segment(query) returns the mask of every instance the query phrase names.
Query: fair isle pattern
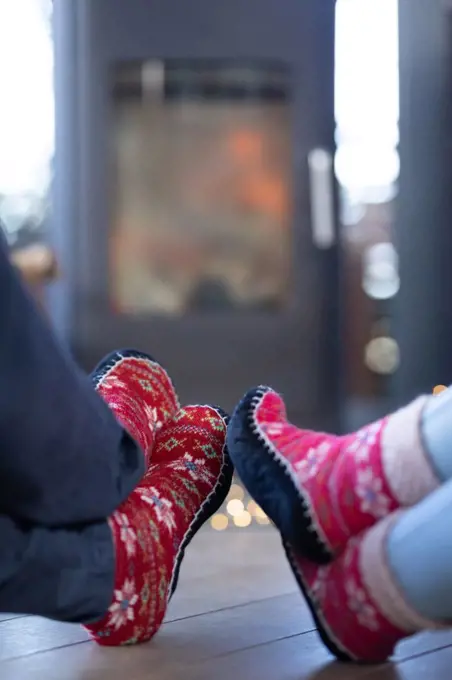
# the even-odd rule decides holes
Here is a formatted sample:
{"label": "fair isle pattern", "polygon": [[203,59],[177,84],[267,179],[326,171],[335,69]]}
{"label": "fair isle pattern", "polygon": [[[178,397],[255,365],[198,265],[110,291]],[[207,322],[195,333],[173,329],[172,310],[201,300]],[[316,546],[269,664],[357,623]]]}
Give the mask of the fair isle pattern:
{"label": "fair isle pattern", "polygon": [[159,463],[154,462],[136,489],[110,519],[116,551],[116,572],[113,601],[103,621],[87,628],[95,640],[101,645],[128,645],[147,641],[157,632],[163,620],[169,599],[174,591],[184,550],[196,532],[226,498],[232,479],[232,469],[225,447],[226,425],[224,417],[212,407],[206,406],[185,407],[156,434],[155,451]]}
{"label": "fair isle pattern", "polygon": [[147,462],[149,461],[156,432],[179,411],[179,402],[172,383],[166,371],[155,361],[143,354],[128,351],[114,353],[97,369],[93,377],[96,390],[107,404],[121,424],[137,442],[145,453]]}
{"label": "fair isle pattern", "polygon": [[[299,429],[288,422],[283,399],[270,388],[262,388],[253,403],[250,416],[252,429],[274,461],[280,465],[288,476],[299,499],[311,533],[316,536],[319,546],[331,555],[342,548],[350,537],[354,536],[400,507],[401,501],[397,493],[399,489],[386,474],[388,456],[383,452],[390,449],[391,441],[385,434],[388,428],[393,432],[392,419],[403,429],[402,435],[412,442],[411,430],[418,431],[418,420],[420,411],[416,403],[404,410],[403,423],[398,414],[384,418],[350,435],[338,436]],[[417,456],[419,463],[416,469],[416,475],[427,475],[429,482],[432,474],[428,459],[421,453]],[[391,452],[392,460],[396,458],[397,450],[392,446]]]}
{"label": "fair isle pattern", "polygon": [[[283,399],[275,392],[266,386],[262,386],[256,390],[256,395],[253,399],[249,416],[251,429],[254,434],[263,445],[273,461],[277,463],[291,482],[300,502],[301,507],[309,532],[315,535],[320,548],[324,555],[332,556],[332,549],[320,523],[315,523],[315,509],[308,493],[302,494],[300,489],[296,472],[288,459],[279,450],[274,439],[283,435],[288,424],[286,408]],[[269,398],[264,402],[268,395],[276,398]]]}
{"label": "fair isle pattern", "polygon": [[318,626],[321,637],[332,653],[341,659],[377,663],[386,661],[399,641],[416,632],[424,630],[439,630],[447,627],[421,616],[407,603],[390,569],[387,558],[386,543],[388,533],[404,511],[399,511],[392,514],[361,535],[350,540],[344,551],[331,565],[317,566],[297,555],[291,546],[285,542],[286,554],[300,587],[305,595]]}
{"label": "fair isle pattern", "polygon": [[283,541],[283,546],[290,566],[302,593],[309,607],[320,636],[323,642],[332,654],[342,661],[358,661],[358,657],[350,650],[345,647],[330,625],[321,606],[326,600],[329,570],[329,565],[318,566],[297,554],[289,543]]}
{"label": "fair isle pattern", "polygon": [[360,556],[362,537],[355,537],[349,541],[344,552],[330,564],[323,566],[316,565],[310,561],[297,555],[290,545],[285,544],[286,554],[297,581],[309,605],[323,642],[336,657],[345,661],[357,661],[369,663],[382,663],[391,656],[397,643],[410,634],[391,623],[385,616],[372,597],[366,585],[360,566]]}

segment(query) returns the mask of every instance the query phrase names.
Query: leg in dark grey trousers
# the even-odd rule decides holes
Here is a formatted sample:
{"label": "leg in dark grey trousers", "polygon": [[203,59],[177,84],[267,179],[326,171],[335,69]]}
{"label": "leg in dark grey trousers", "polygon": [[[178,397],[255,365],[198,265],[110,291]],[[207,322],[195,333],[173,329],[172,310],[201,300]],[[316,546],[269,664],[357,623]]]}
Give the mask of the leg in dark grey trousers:
{"label": "leg in dark grey trousers", "polygon": [[144,473],[143,455],[138,446],[117,422],[107,406],[95,392],[89,380],[63,350],[10,263],[5,244],[0,241],[0,513],[18,519],[53,527],[101,520],[110,515],[130,493]]}
{"label": "leg in dark grey trousers", "polygon": [[42,616],[60,621],[85,624],[102,619],[112,601],[115,572],[115,556],[112,535],[107,520],[78,526],[51,528],[35,524],[20,522],[9,517],[0,515],[0,613],[29,614]]}
{"label": "leg in dark grey trousers", "polygon": [[124,501],[140,480],[144,472],[144,456],[138,446],[117,422],[107,406],[96,393],[90,381],[63,350],[9,262],[7,250],[0,234],[0,612],[29,613],[59,620],[85,623],[102,618],[112,600],[115,567],[114,546],[107,518]]}

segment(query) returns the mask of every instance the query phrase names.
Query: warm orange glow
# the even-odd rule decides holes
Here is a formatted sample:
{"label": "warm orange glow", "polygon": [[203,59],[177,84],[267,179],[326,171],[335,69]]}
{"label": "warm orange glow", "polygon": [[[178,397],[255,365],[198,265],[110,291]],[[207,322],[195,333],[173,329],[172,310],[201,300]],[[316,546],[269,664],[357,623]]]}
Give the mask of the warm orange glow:
{"label": "warm orange glow", "polygon": [[250,130],[238,130],[230,134],[228,140],[228,146],[233,155],[242,162],[259,162],[263,146],[263,140],[262,135],[258,132]]}
{"label": "warm orange glow", "polygon": [[437,395],[446,390],[447,388],[446,386],[442,385],[437,385],[433,390],[433,394],[436,395]]}
{"label": "warm orange glow", "polygon": [[288,213],[288,193],[286,184],[280,178],[272,176],[268,173],[256,170],[245,178],[242,187],[243,201],[249,205],[266,213],[284,224]]}
{"label": "warm orange glow", "polygon": [[265,139],[262,133],[255,131],[242,129],[232,132],[227,139],[227,147],[235,162],[242,170],[240,185],[238,189],[240,202],[256,210],[263,212],[284,225],[287,221],[289,200],[287,183],[277,174],[269,171],[263,162],[262,154],[265,146]]}

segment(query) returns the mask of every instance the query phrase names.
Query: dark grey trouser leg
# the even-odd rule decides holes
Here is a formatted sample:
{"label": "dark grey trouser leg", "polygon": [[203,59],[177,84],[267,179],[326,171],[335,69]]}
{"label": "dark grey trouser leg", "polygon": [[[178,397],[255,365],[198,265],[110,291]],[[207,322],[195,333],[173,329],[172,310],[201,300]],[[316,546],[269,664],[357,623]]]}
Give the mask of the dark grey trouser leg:
{"label": "dark grey trouser leg", "polygon": [[6,246],[0,237],[0,513],[47,526],[60,526],[100,520],[110,515],[137,485],[144,472],[144,459],[139,447],[120,426],[104,402],[95,392],[88,377],[79,370],[71,358],[62,348],[9,262]]}
{"label": "dark grey trouser leg", "polygon": [[102,619],[111,603],[113,595],[115,564],[113,541],[107,521],[67,529],[35,526],[17,522],[6,516],[0,516],[0,612],[7,613],[37,615],[60,621],[76,623],[88,623]]}

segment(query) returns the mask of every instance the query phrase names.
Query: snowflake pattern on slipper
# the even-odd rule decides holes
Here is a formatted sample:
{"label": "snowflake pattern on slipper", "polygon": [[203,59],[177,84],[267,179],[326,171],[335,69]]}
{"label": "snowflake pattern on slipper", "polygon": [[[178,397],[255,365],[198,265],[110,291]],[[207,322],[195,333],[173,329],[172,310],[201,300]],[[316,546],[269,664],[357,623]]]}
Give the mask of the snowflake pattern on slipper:
{"label": "snowflake pattern on slipper", "polygon": [[424,450],[419,425],[425,398],[420,398],[405,408],[350,435],[340,436],[300,429],[288,422],[283,398],[270,388],[262,387],[250,391],[235,409],[228,431],[228,448],[237,472],[250,493],[289,542],[303,555],[319,563],[328,562],[351,538],[398,508],[412,506],[437,488],[440,483]]}
{"label": "snowflake pattern on slipper", "polygon": [[120,423],[140,446],[145,454],[147,466],[149,464],[156,434],[179,410],[179,401],[170,377],[163,367],[150,356],[135,350],[127,349],[111,353],[97,366],[91,377],[96,390],[108,405]]}
{"label": "snowflake pattern on slipper", "polygon": [[144,642],[152,638],[162,623],[169,600],[175,590],[185,549],[201,526],[217,511],[227,497],[232,481],[232,467],[225,444],[227,419],[224,413],[212,406],[189,406],[182,409],[157,432],[154,448],[155,460],[138,486],[109,520],[114,540],[116,557],[116,570],[113,601],[103,621],[86,627],[94,639],[101,645],[124,645]]}

